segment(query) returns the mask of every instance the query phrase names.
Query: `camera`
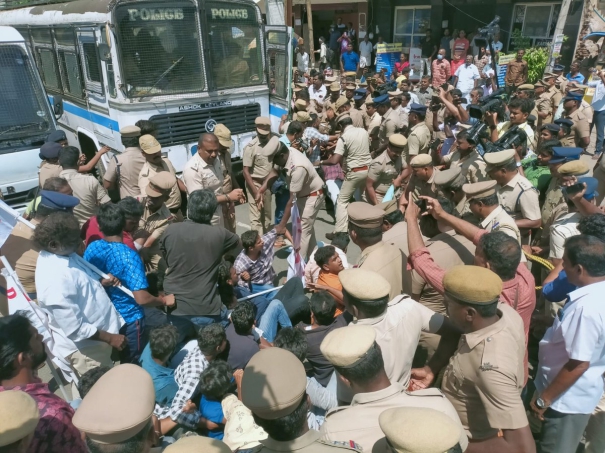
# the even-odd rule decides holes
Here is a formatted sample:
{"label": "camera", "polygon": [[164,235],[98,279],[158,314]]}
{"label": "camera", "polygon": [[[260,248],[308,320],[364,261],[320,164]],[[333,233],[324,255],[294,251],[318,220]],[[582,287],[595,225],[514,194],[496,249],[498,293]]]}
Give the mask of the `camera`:
{"label": "camera", "polygon": [[481,98],[478,105],[473,105],[469,106],[469,113],[470,117],[480,120],[483,118],[486,112],[504,113],[504,105],[506,98],[505,89],[499,89],[490,95]]}
{"label": "camera", "polygon": [[564,187],[564,191],[568,197],[579,193],[583,190],[584,190],[584,183],[577,183],[575,184],[570,186]]}
{"label": "camera", "polygon": [[441,109],[442,105],[441,101],[439,97],[440,96],[432,96],[431,101],[429,105],[429,110],[433,112],[439,111]]}
{"label": "camera", "polygon": [[394,81],[390,81],[379,85],[375,88],[373,93],[373,97],[377,97],[383,95],[388,94],[389,91],[395,91],[397,88],[397,83]]}

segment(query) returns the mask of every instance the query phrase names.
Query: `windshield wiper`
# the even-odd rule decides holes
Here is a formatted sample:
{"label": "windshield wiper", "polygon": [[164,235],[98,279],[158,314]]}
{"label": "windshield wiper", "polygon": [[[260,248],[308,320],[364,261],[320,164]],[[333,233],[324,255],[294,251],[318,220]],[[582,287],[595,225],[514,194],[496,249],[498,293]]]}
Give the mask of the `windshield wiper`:
{"label": "windshield wiper", "polygon": [[18,125],[13,126],[1,132],[0,131],[0,135],[4,135],[6,133],[17,130],[22,129],[24,129],[33,126],[39,126],[43,123],[32,122],[30,123],[29,123]]}
{"label": "windshield wiper", "polygon": [[155,83],[145,92],[141,95],[139,96],[139,100],[140,100],[148,94],[155,88],[157,84],[163,80],[184,58],[184,56],[182,56],[170,66],[167,70],[163,72]]}

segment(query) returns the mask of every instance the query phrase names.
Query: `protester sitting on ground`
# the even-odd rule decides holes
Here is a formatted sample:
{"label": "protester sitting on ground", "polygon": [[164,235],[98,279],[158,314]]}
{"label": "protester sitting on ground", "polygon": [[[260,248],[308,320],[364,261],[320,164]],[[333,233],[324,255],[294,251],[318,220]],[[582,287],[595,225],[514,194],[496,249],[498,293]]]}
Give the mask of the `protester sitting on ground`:
{"label": "protester sitting on ground", "polygon": [[[40,419],[39,411],[36,402],[31,396],[24,392],[19,390],[0,392],[0,451],[5,452],[23,453],[27,452],[32,440]],[[15,411],[18,406],[19,410]]]}
{"label": "protester sitting on ground", "polygon": [[214,429],[218,426],[200,415],[199,411],[185,412],[188,402],[192,398],[199,383],[201,373],[208,367],[209,363],[216,359],[226,349],[227,343],[225,332],[221,324],[214,323],[200,329],[196,347],[194,346],[175,370],[175,380],[179,387],[171,405],[156,407],[155,414],[160,422],[162,434],[166,434],[178,426],[194,430],[201,429]]}
{"label": "protester sitting on ground", "polygon": [[121,334],[126,336],[127,345],[120,353],[121,363],[138,363],[144,346],[147,342],[145,335],[145,318],[142,306],[152,307],[154,306],[171,307],[175,304],[173,300],[166,302],[162,299],[151,295],[148,290],[148,284],[142,259],[137,253],[125,245],[122,241],[122,233],[126,224],[126,220],[123,210],[117,205],[108,203],[99,207],[98,219],[99,227],[105,238],[94,242],[85,250],[84,258],[104,272],[112,275],[117,278],[124,287],[133,292],[133,298],[117,287],[107,287],[106,291],[116,309],[124,319],[125,323],[120,330]]}
{"label": "protester sitting on ground", "polygon": [[241,238],[243,249],[239,254],[234,262],[234,266],[239,278],[239,285],[249,288],[253,294],[274,288],[274,280],[276,276],[273,266],[274,254],[274,245],[279,234],[285,234],[285,228],[280,227],[280,233],[276,227],[261,237],[256,230],[247,231],[242,234]]}
{"label": "protester sitting on ground", "polygon": [[332,378],[334,368],[321,352],[320,347],[321,343],[327,334],[333,330],[348,325],[344,316],[334,316],[337,309],[336,300],[326,291],[320,290],[313,294],[310,300],[311,314],[311,325],[299,323],[296,327],[304,333],[307,339],[307,361],[311,368],[309,375],[317,380],[322,386],[326,387]]}
{"label": "protester sitting on ground", "polygon": [[318,249],[314,257],[317,264],[320,268],[319,278],[316,283],[309,285],[313,290],[320,290],[327,291],[335,300],[337,304],[337,308],[334,317],[338,316],[344,312],[344,304],[342,290],[342,285],[337,275],[344,269],[342,261],[334,246],[326,246]]}
{"label": "protester sitting on ground", "polygon": [[[88,451],[78,431],[71,422],[75,411],[63,399],[51,392],[47,383],[42,383],[37,375],[37,370],[46,362],[47,354],[41,336],[25,316],[18,314],[0,318],[0,394],[15,390],[25,392],[35,400],[38,408],[40,420],[35,429],[28,452],[41,452],[58,453],[67,452],[84,453]],[[14,407],[11,409],[17,413],[23,413],[27,407]],[[4,421],[0,425],[0,433],[7,426]],[[5,437],[0,435],[0,446]]]}
{"label": "protester sitting on ground", "polygon": [[231,322],[226,330],[226,334],[228,342],[228,356],[227,361],[233,370],[240,369],[244,369],[253,355],[259,351],[261,346],[266,347],[272,346],[265,339],[259,336],[255,329],[255,324],[254,305],[248,301],[239,302],[231,313]]}
{"label": "protester sitting on ground", "polygon": [[[341,232],[339,233],[335,233],[330,245],[332,245],[336,250],[342,262],[344,268],[347,269],[349,265],[346,254],[350,240],[348,233]],[[315,283],[319,277],[320,268],[315,261],[315,254],[320,247],[316,247],[311,254],[304,270],[306,284]]]}
{"label": "protester sitting on ground", "polygon": [[168,360],[174,352],[177,344],[178,337],[177,328],[169,324],[157,327],[150,332],[149,338],[149,342],[143,351],[140,362],[141,366],[149,373],[153,381],[155,392],[155,400],[158,405],[163,406],[170,406],[179,388],[175,380],[175,370],[167,366]]}
{"label": "protester sitting on ground", "polygon": [[[238,303],[238,299],[247,297],[252,295],[251,291],[246,287],[239,285],[239,277],[233,265],[233,260],[225,260],[219,264],[218,273],[218,288],[221,299],[224,305],[229,309],[233,309]],[[248,299],[254,306],[256,324],[260,323],[261,318],[269,304],[274,293],[270,293],[263,295],[259,295],[255,297]]]}

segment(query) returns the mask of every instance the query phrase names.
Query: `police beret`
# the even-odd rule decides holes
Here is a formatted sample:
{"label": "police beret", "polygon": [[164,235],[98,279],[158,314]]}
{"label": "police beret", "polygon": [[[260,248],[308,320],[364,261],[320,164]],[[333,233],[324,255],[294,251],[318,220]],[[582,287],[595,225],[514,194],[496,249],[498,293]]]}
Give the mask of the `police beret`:
{"label": "police beret", "polygon": [[130,137],[135,138],[140,136],[141,134],[141,129],[136,126],[132,125],[130,126],[126,126],[120,129],[120,133],[122,137]]}
{"label": "police beret", "polygon": [[502,281],[500,277],[492,271],[486,268],[472,265],[459,265],[452,268],[446,272],[443,278],[443,283],[445,294],[458,301],[475,304],[489,304],[495,302],[499,299],[502,288]]}
{"label": "police beret", "polygon": [[508,149],[506,150],[484,154],[483,158],[487,165],[486,171],[490,171],[494,168],[498,167],[503,166],[509,163],[514,159],[516,152],[514,149]]}
{"label": "police beret", "polygon": [[466,194],[468,200],[484,198],[496,193],[496,188],[497,182],[493,180],[483,181],[475,183],[465,184],[462,187],[463,192]]}
{"label": "police beret", "polygon": [[0,393],[0,447],[7,446],[27,437],[35,431],[39,421],[39,410],[36,402],[31,396],[24,392],[19,390],[5,390]]}
{"label": "police beret", "polygon": [[389,138],[389,144],[394,147],[401,148],[405,147],[407,144],[407,139],[404,135],[400,134],[392,134]]}
{"label": "police beret", "polygon": [[149,182],[145,190],[147,196],[152,197],[159,197],[171,191],[177,182],[176,176],[174,176],[171,172],[167,171],[162,171],[149,178]]}
{"label": "police beret", "polygon": [[580,102],[582,101],[583,95],[582,93],[578,93],[572,92],[571,91],[565,96],[564,101],[569,101],[569,100],[573,101]]}
{"label": "police beret", "polygon": [[147,154],[155,154],[161,151],[161,146],[157,140],[152,135],[146,134],[139,137],[139,145],[142,151]]}
{"label": "police beret", "polygon": [[220,145],[225,146],[223,147],[229,148],[233,145],[233,141],[231,138],[231,131],[223,124],[217,124],[214,129],[214,134],[219,141]]}
{"label": "police beret", "polygon": [[389,96],[388,94],[384,94],[379,96],[374,97],[374,103],[377,105],[388,105],[389,101]]}
{"label": "police beret", "polygon": [[105,444],[114,444],[122,442],[134,436],[147,426],[152,416],[155,404],[155,391],[151,376],[141,367],[131,364],[122,364],[111,369],[101,377],[84,398],[72,420],[74,426],[84,433],[93,441]]}
{"label": "police beret", "polygon": [[371,96],[367,96],[364,103],[367,105],[375,105],[375,100]]}
{"label": "police beret", "polygon": [[376,338],[376,334],[373,327],[364,325],[350,325],[350,326],[333,330],[325,336],[320,346],[320,350],[323,355],[333,366],[347,368],[353,367],[363,359],[365,358],[369,350],[373,347]]}
{"label": "police beret", "polygon": [[67,139],[65,132],[62,130],[56,130],[51,132],[48,136],[46,141],[49,142],[53,142],[66,141]]}
{"label": "police beret", "polygon": [[553,71],[560,72],[564,71],[565,67],[566,66],[559,64],[557,64],[553,66]]}
{"label": "police beret", "polygon": [[231,453],[231,450],[227,444],[217,439],[210,438],[205,436],[201,436],[193,435],[195,436],[182,437],[177,441],[167,447],[164,451],[164,453],[198,453],[203,451],[205,453]]}
{"label": "police beret", "polygon": [[330,91],[340,92],[341,90],[341,86],[339,82],[332,82],[329,87]]}
{"label": "police beret", "polygon": [[439,186],[446,187],[456,181],[460,178],[462,171],[460,166],[454,166],[446,170],[442,170],[436,173],[434,179],[434,183]]}
{"label": "police beret", "polygon": [[533,84],[521,84],[517,89],[521,91],[532,90],[535,88]]}
{"label": "police beret", "polygon": [[344,290],[350,295],[358,299],[369,301],[381,299],[389,296],[391,289],[390,283],[379,273],[359,268],[345,269],[338,274],[339,278]]}
{"label": "police beret", "polygon": [[355,101],[359,101],[363,99],[365,95],[363,94],[356,94],[353,96],[353,100]]}
{"label": "police beret", "polygon": [[548,124],[544,124],[540,129],[546,129],[553,133],[558,134],[558,133],[560,130],[560,126],[556,124],[550,123],[546,123]]}
{"label": "police beret", "polygon": [[582,148],[568,147],[552,147],[553,155],[549,162],[550,163],[558,163],[567,162],[579,159],[581,154],[583,150]]}
{"label": "police beret", "polygon": [[361,228],[376,228],[382,226],[384,214],[384,211],[377,207],[365,202],[354,202],[348,205],[347,210],[349,220],[352,224]]}
{"label": "police beret", "polygon": [[46,142],[40,148],[39,158],[44,159],[55,159],[59,157],[60,152],[63,148],[59,143],[53,142]]}
{"label": "police beret", "polygon": [[410,113],[414,113],[422,115],[425,115],[426,113],[427,107],[423,105],[415,103],[412,103],[410,106]]}
{"label": "police beret", "polygon": [[[395,407],[383,411],[379,416],[379,426],[395,452],[402,453],[441,453],[448,452],[459,443],[462,432],[460,425],[447,415],[434,409],[426,407]],[[380,451],[389,451],[385,449]]]}
{"label": "police beret", "polygon": [[355,95],[365,96],[367,93],[367,89],[361,88],[357,88],[355,91]]}
{"label": "police beret", "polygon": [[557,173],[562,176],[580,176],[585,175],[589,172],[589,168],[587,164],[580,160],[573,160],[563,164],[557,169]]}
{"label": "police beret", "polygon": [[334,106],[335,111],[337,111],[343,106],[348,103],[350,103],[349,99],[348,99],[344,96],[340,96],[336,101],[334,105]]}
{"label": "police beret", "polygon": [[570,128],[574,125],[572,124],[574,124],[572,120],[568,118],[559,118],[554,121],[555,124],[563,126],[566,126]]}
{"label": "police beret", "polygon": [[[271,131],[271,122],[270,118],[266,117],[257,117],[255,120],[255,124],[257,133],[261,135],[269,135]],[[299,100],[298,102],[297,100],[295,105],[299,106],[298,105]]]}
{"label": "police beret", "polygon": [[71,212],[72,209],[80,203],[79,199],[73,196],[64,194],[57,192],[46,190],[42,190],[40,193],[40,200],[39,205],[55,210]]}
{"label": "police beret", "polygon": [[259,351],[251,358],[246,367],[241,385],[242,401],[246,407],[259,417],[269,420],[274,420],[290,414],[296,409],[306,394],[306,376],[304,367],[301,361],[290,352],[280,348],[274,347]]}
{"label": "police beret", "polygon": [[[577,183],[582,184],[582,183],[586,185],[586,190],[583,196],[583,198],[587,200],[591,200],[597,196],[598,196],[597,187],[598,189],[598,180],[593,177],[581,177],[577,179]],[[563,194],[568,197],[567,191],[567,187],[563,187]]]}
{"label": "police beret", "polygon": [[527,121],[530,122],[535,122],[537,119],[534,115],[530,114],[529,116],[528,114]]}
{"label": "police beret", "polygon": [[410,161],[410,165],[414,168],[419,168],[429,166],[433,166],[433,161],[430,155],[425,153],[423,153],[416,156]]}

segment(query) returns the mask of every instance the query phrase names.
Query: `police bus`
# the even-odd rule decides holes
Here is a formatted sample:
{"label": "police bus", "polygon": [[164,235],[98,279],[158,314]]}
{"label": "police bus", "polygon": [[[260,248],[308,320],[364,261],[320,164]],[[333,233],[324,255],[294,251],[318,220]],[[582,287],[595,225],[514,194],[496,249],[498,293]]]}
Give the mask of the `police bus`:
{"label": "police bus", "polygon": [[49,133],[55,130],[56,122],[34,63],[21,34],[12,27],[0,26],[0,187],[2,195],[6,202],[18,209],[23,209],[28,199],[33,198],[38,183],[39,149]]}
{"label": "police bus", "polygon": [[[177,0],[169,2],[156,0],[79,0],[10,9],[11,4],[21,2],[6,0],[9,9],[0,12],[0,25],[12,25],[23,35],[39,69],[44,86],[58,118],[59,127],[66,132],[69,142],[77,146],[90,158],[104,144],[117,152],[123,150],[118,129],[141,120],[151,120],[158,126],[158,140],[179,173],[196,150],[199,133],[212,132],[216,123],[223,123],[231,130],[234,143],[231,156],[238,158],[245,145],[254,134],[254,121],[257,116],[271,116],[275,129],[287,107],[291,74],[290,33],[285,26],[263,26],[260,10],[252,0]],[[99,170],[102,174],[111,156],[104,155]]]}

